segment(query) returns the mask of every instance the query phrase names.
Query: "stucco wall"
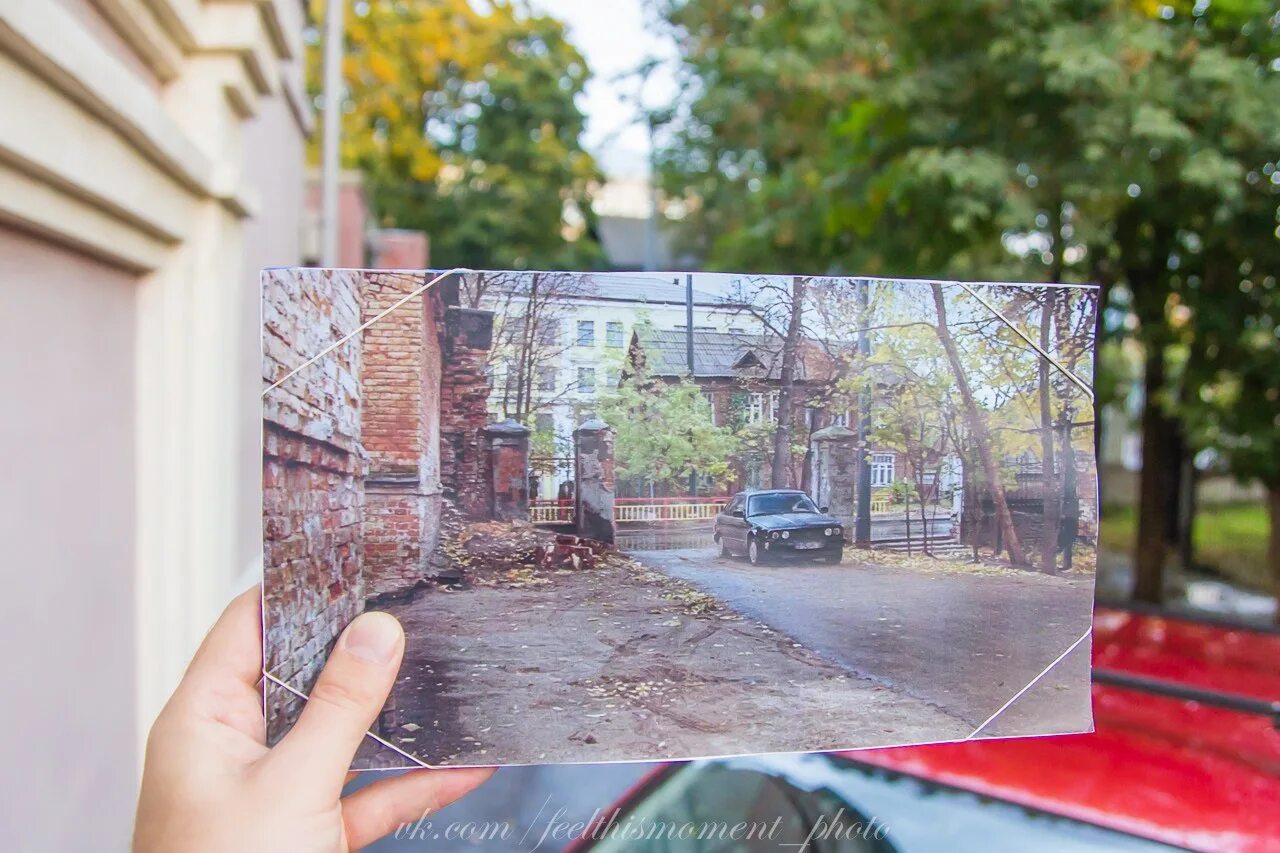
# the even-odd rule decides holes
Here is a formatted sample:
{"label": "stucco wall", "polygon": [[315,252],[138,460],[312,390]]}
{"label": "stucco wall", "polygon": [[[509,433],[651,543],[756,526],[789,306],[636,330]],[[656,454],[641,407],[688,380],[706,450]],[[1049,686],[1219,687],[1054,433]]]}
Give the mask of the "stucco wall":
{"label": "stucco wall", "polygon": [[257,580],[257,566],[262,554],[260,485],[262,477],[261,446],[262,405],[261,390],[262,361],[261,346],[262,331],[260,273],[266,267],[294,266],[300,262],[302,210],[305,187],[304,164],[304,137],[286,101],[276,100],[264,102],[258,115],[245,125],[245,149],[252,154],[245,159],[246,180],[254,187],[263,202],[244,226],[242,290],[238,296],[236,353],[233,365],[239,402],[235,427],[239,444],[235,459],[238,472],[238,501],[234,535],[236,539],[236,572]]}
{"label": "stucco wall", "polygon": [[5,687],[0,709],[0,750],[8,774],[20,774],[24,784],[5,787],[0,808],[7,850],[126,849],[132,820],[135,764],[134,539],[134,277],[0,225],[0,310],[5,336],[0,378],[6,401],[0,408],[0,460],[5,486],[0,492],[0,534],[3,538],[5,592],[0,623],[0,683]]}

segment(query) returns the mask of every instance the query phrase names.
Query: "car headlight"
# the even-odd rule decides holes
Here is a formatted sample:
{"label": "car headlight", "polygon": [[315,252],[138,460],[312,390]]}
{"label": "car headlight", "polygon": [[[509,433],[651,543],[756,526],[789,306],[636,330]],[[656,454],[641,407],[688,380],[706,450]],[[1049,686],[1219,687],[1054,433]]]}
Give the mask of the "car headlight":
{"label": "car headlight", "polygon": [[824,534],[827,536],[832,536],[835,529],[829,527],[824,530]]}
{"label": "car headlight", "polygon": [[783,531],[781,535],[782,539],[788,539],[790,536],[790,532],[788,531]]}
{"label": "car headlight", "polygon": [[779,533],[775,531],[770,534],[770,538],[775,539],[779,538]]}

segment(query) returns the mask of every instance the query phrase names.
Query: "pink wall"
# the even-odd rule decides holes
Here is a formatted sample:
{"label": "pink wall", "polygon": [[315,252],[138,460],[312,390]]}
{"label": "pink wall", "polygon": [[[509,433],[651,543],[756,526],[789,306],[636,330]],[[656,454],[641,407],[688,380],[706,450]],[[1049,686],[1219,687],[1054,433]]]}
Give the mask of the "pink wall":
{"label": "pink wall", "polygon": [[134,395],[134,277],[0,225],[0,317],[4,335],[0,377],[6,403],[0,406],[0,533],[4,586],[0,638],[0,685],[0,750],[8,775],[23,783],[4,787],[5,848],[18,850],[127,849],[132,820],[136,767],[134,609],[135,506]]}

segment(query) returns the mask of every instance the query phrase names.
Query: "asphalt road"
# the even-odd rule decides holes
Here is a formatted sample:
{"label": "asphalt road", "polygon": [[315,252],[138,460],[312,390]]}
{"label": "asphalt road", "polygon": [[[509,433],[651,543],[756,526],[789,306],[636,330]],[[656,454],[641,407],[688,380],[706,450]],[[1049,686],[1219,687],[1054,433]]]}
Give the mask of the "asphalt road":
{"label": "asphalt road", "polygon": [[[977,728],[1080,638],[1090,625],[1093,597],[1092,578],[1056,578],[1030,573],[977,574],[954,569],[934,571],[864,564],[849,552],[843,565],[791,563],[753,567],[744,560],[720,558],[710,547],[633,551],[630,555],[656,569],[691,582],[747,616],[786,633],[806,647],[855,673],[937,707]],[[1089,641],[1085,640],[983,730],[982,736],[1009,736],[1085,730],[1089,729]]]}

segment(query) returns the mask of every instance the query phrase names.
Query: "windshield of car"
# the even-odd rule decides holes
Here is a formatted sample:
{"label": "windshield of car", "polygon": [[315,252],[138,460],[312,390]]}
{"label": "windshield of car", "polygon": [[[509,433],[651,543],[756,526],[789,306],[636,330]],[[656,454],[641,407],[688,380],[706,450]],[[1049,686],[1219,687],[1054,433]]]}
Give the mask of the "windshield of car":
{"label": "windshield of car", "polygon": [[766,493],[751,496],[748,501],[747,516],[792,513],[819,513],[818,509],[813,502],[807,495],[794,493]]}
{"label": "windshield of car", "polygon": [[884,770],[869,767],[834,756],[808,755],[747,758],[690,763],[673,772],[628,807],[608,814],[609,820],[587,833],[588,849],[613,853],[674,853],[686,851],[804,850],[808,853],[930,853],[939,849],[964,853],[987,853],[998,838],[1003,849],[1061,851],[1079,853],[1100,849],[1130,851],[1169,851],[1175,849],[1156,842]]}

